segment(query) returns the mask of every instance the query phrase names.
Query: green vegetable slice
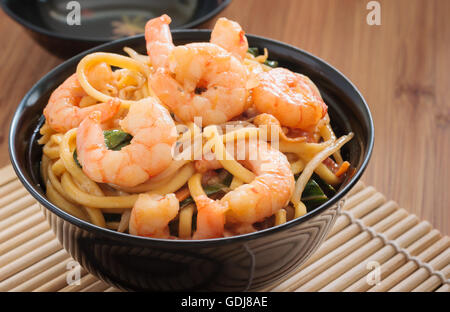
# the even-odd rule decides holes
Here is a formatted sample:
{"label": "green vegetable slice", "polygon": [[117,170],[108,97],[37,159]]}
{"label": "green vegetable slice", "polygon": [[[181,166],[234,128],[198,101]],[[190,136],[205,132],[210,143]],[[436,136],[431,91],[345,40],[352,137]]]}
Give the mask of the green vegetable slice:
{"label": "green vegetable slice", "polygon": [[313,179],[310,179],[306,185],[304,190],[302,194],[302,198],[301,199],[307,208],[308,212],[316,208],[327,201],[329,199],[328,198],[320,187],[318,183]]}
{"label": "green vegetable slice", "polygon": [[75,149],[73,153],[73,158],[75,162],[79,168],[82,168],[81,164],[79,163],[77,154],[77,150]]}
{"label": "green vegetable slice", "polygon": [[122,149],[124,147],[130,144],[131,141],[133,137],[128,133],[125,132],[121,130],[107,130],[102,133],[104,133],[105,143],[110,150],[118,151]]}
{"label": "green vegetable slice", "polygon": [[270,67],[274,68],[278,67],[279,63],[278,65],[278,61],[271,60],[267,60],[263,63],[266,65]]}

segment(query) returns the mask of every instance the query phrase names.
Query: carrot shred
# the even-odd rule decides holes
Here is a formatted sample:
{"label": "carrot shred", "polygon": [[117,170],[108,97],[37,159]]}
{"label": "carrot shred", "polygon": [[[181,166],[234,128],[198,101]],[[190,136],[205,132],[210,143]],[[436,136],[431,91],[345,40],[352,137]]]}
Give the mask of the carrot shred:
{"label": "carrot shred", "polygon": [[348,161],[344,161],[338,170],[335,174],[338,178],[339,177],[345,173],[348,169],[350,167],[350,163]]}

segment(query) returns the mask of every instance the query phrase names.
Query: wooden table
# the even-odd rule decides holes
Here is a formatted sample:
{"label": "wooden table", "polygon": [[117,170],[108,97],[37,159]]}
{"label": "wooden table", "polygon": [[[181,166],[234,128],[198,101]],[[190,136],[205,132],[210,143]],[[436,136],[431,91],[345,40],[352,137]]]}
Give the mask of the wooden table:
{"label": "wooden table", "polygon": [[[450,0],[381,0],[381,26],[368,26],[366,19],[368,13],[366,0],[280,0],[276,2],[269,0],[234,0],[228,8],[220,14],[239,22],[246,32],[280,40],[309,51],[333,65],[355,83],[368,102],[374,118],[376,138],[374,152],[369,166],[363,178],[366,183],[373,186],[406,209],[429,221],[446,235],[450,232],[450,163],[450,60],[450,21],[447,16],[450,11]],[[0,37],[2,41],[0,57],[0,106],[4,112],[0,116],[0,166],[8,165],[7,138],[9,123],[16,106],[27,91],[37,80],[62,61],[51,55],[29,39],[24,29],[0,12]],[[201,27],[211,28],[215,21],[210,21]]]}

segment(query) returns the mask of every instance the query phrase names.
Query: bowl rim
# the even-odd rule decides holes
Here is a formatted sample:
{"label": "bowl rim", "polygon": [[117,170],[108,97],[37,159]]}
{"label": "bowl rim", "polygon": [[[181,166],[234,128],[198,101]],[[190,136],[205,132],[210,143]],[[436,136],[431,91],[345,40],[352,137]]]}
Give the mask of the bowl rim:
{"label": "bowl rim", "polygon": [[[112,239],[130,243],[136,245],[148,246],[148,245],[183,248],[198,246],[208,247],[239,242],[245,242],[286,230],[310,219],[324,212],[334,205],[339,203],[358,181],[366,169],[372,154],[374,143],[374,127],[371,112],[363,96],[351,81],[338,70],[323,60],[311,54],[292,45],[264,37],[250,34],[245,34],[249,39],[267,41],[278,46],[282,46],[324,65],[341,77],[343,81],[359,99],[368,118],[368,140],[365,154],[360,167],[346,185],[329,200],[315,209],[300,217],[279,225],[255,232],[228,237],[199,240],[173,239],[165,239],[136,236],[103,228],[77,218],[59,208],[38,192],[33,184],[29,182],[20,168],[16,156],[16,148],[13,143],[19,119],[27,101],[38,86],[51,79],[61,71],[83,57],[88,54],[99,51],[105,48],[139,40],[144,40],[144,34],[120,39],[100,45],[85,51],[61,63],[36,82],[25,95],[17,107],[11,122],[9,132],[9,154],[12,165],[20,181],[32,196],[44,207],[64,220],[82,229],[102,236],[106,236]],[[177,29],[171,31],[173,35],[179,34],[210,33],[212,30],[202,29],[193,29],[189,30]]]}
{"label": "bowl rim", "polygon": [[[0,0],[0,6],[9,17],[27,29],[40,34],[53,38],[63,40],[67,40],[100,44],[112,42],[123,39],[130,38],[132,37],[128,37],[120,38],[115,40],[109,37],[93,38],[89,38],[80,36],[72,35],[65,35],[58,32],[52,31],[42,27],[36,25],[24,18],[18,15],[11,10],[8,4],[11,0]],[[191,28],[196,27],[204,23],[213,18],[226,8],[230,4],[232,0],[222,0],[222,2],[213,10],[203,16],[188,23],[179,26],[175,29],[187,29]]]}

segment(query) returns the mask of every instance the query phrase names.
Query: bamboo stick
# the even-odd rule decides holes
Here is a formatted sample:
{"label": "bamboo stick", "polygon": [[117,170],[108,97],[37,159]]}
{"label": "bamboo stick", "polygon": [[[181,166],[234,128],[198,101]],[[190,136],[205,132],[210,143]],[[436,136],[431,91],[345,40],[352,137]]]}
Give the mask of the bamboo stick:
{"label": "bamboo stick", "polygon": [[[48,224],[45,222],[43,222],[38,224],[38,225],[27,230],[7,241],[2,243],[0,251],[0,256],[2,256],[14,249],[20,249],[21,247],[26,245],[26,243],[34,238],[39,236],[46,232],[50,233],[54,238],[54,236],[50,231]],[[0,258],[0,263],[2,262],[2,258]],[[25,251],[28,252],[28,250]]]}
{"label": "bamboo stick", "polygon": [[18,199],[16,199],[12,202],[1,208],[0,209],[0,220],[3,220],[7,218],[16,214],[27,207],[31,206],[37,202],[29,195]]}
{"label": "bamboo stick", "polygon": [[49,281],[51,281],[55,278],[63,274],[63,273],[67,273],[67,264],[74,260],[69,257],[64,260],[47,269],[39,274],[25,281],[16,287],[10,290],[14,292],[27,292],[32,291],[37,288]]}
{"label": "bamboo stick", "polygon": [[7,253],[0,258],[0,267],[6,266],[11,263],[15,260],[27,254],[31,250],[35,250],[49,241],[55,239],[53,232],[47,231],[35,237],[26,243],[11,251]]}
{"label": "bamboo stick", "polygon": [[[312,263],[316,261],[336,248],[355,236],[362,231],[357,224],[351,224],[337,234],[326,240],[304,265],[307,266]],[[377,223],[397,209],[398,209],[398,205],[394,201],[390,201],[377,208],[373,211],[361,219],[362,223],[367,226],[371,226]],[[348,217],[344,216],[345,217],[349,220]]]}
{"label": "bamboo stick", "polygon": [[25,255],[13,262],[8,264],[4,267],[0,267],[0,280],[3,280],[11,276],[37,262],[41,259],[48,256],[62,248],[56,239],[54,239]]}
{"label": "bamboo stick", "polygon": [[120,292],[122,291],[112,286],[110,287],[109,288],[104,291],[106,292]]}
{"label": "bamboo stick", "polygon": [[17,235],[18,235],[27,229],[36,225],[43,222],[46,222],[45,218],[43,214],[37,212],[14,224],[2,231],[0,231],[0,244],[1,244],[6,241]]}
{"label": "bamboo stick", "polygon": [[0,283],[0,291],[6,291],[10,290],[27,281],[27,280],[36,276],[42,272],[44,272],[55,265],[69,258],[69,256],[65,250],[60,250],[32,265],[16,274],[5,280]]}
{"label": "bamboo stick", "polygon": [[69,285],[59,290],[62,292],[74,292],[79,291],[92,284],[99,280],[94,276],[90,274],[87,274],[87,275],[80,279],[80,285],[72,284],[74,285]]}
{"label": "bamboo stick", "polygon": [[[412,290],[414,292],[430,292],[436,289],[443,284],[440,278],[435,275],[431,275],[430,277],[421,284]],[[442,274],[448,279],[450,275],[450,264],[449,264],[441,270]]]}
{"label": "bamboo stick", "polygon": [[[336,263],[355,250],[359,248],[371,239],[371,235],[367,232],[363,232],[352,239],[348,241],[317,261],[306,267],[302,267],[297,270],[295,275],[285,280],[280,284],[273,288],[274,291],[292,291],[314,278],[329,267]],[[405,218],[408,214],[404,209],[400,209],[395,212],[375,225],[373,227],[376,232],[384,232],[398,222]]]}
{"label": "bamboo stick", "polygon": [[[363,276],[367,275],[367,263],[374,261],[380,264],[385,262],[396,254],[396,249],[391,245],[385,245],[385,246],[373,254],[372,254],[355,266],[353,266],[347,271],[328,283],[327,285],[323,287],[320,291],[334,292],[341,291]],[[400,248],[405,248],[430,231],[431,225],[429,222],[423,221],[398,237],[395,241]]]}
{"label": "bamboo stick", "polygon": [[347,193],[346,197],[347,199],[359,192],[363,190],[365,187],[365,186],[364,182],[360,181],[358,181],[356,185]]}
{"label": "bamboo stick", "polygon": [[[416,256],[431,245],[437,241],[440,237],[440,231],[434,229],[428,233],[424,236],[415,242],[410,246],[406,249],[411,256]],[[395,270],[405,263],[407,261],[406,256],[402,253],[397,253],[394,257],[390,259],[386,262],[381,265],[380,270],[380,281],[381,281]],[[368,290],[371,286],[367,281],[366,276],[363,276],[355,283],[344,290],[346,292],[360,292]]]}
{"label": "bamboo stick", "polygon": [[374,187],[370,186],[361,191],[347,198],[345,203],[343,207],[344,210],[348,210],[361,203],[371,196],[376,193],[376,189]]}
{"label": "bamboo stick", "polygon": [[[425,268],[420,268],[398,284],[389,290],[389,292],[405,292],[410,291],[416,287],[430,276],[430,272]],[[440,254],[428,263],[435,270],[440,270],[449,263],[450,256],[450,249],[446,249],[443,253]]]}
{"label": "bamboo stick", "polygon": [[97,281],[83,289],[79,290],[82,292],[103,292],[110,287],[109,285],[100,280],[97,280]]}
{"label": "bamboo stick", "polygon": [[[404,280],[406,278],[418,268],[418,266],[415,262],[411,260],[406,263],[391,274],[382,280],[379,284],[372,287],[367,291],[374,292],[383,292],[387,291],[396,285],[400,281]],[[416,258],[423,262],[428,262],[450,246],[450,242],[449,237],[443,237],[418,255]]]}
{"label": "bamboo stick", "polygon": [[445,284],[443,285],[435,291],[438,292],[450,292],[450,286],[449,284]]}
{"label": "bamboo stick", "polygon": [[0,197],[0,218],[4,218],[3,214],[4,206],[5,206],[19,199],[22,199],[26,197],[33,199],[33,198],[28,192],[25,188],[22,187],[9,193],[2,197]]}
{"label": "bamboo stick", "polygon": [[[43,285],[33,290],[33,292],[55,292],[65,288],[66,287],[68,287],[67,282],[67,276],[68,270],[57,277]],[[86,276],[88,276],[87,272],[82,268],[80,270],[80,274],[81,280]]]}
{"label": "bamboo stick", "polygon": [[[364,260],[367,256],[372,254],[384,246],[383,240],[379,237],[375,237],[353,252],[342,259],[341,259],[319,274],[313,279],[300,286],[296,291],[317,291],[336,278],[341,275],[354,266]],[[418,223],[418,219],[415,215],[410,215],[405,218],[385,231],[384,235],[390,240],[396,238]]]}
{"label": "bamboo stick", "polygon": [[[364,201],[348,209],[344,209],[351,211],[351,212],[355,218],[360,218],[365,215],[369,213],[376,208],[382,205],[385,201],[385,197],[379,193],[375,193]],[[347,216],[339,216],[336,221],[333,227],[327,237],[327,239],[331,237],[343,229],[351,223]]]}
{"label": "bamboo stick", "polygon": [[12,166],[10,165],[0,169],[0,186],[2,186],[15,179],[17,179],[17,177]]}
{"label": "bamboo stick", "polygon": [[23,188],[21,182],[17,179],[13,181],[0,187],[0,197],[2,197],[16,190],[16,189]]}
{"label": "bamboo stick", "polygon": [[19,212],[7,218],[0,221],[0,231],[6,230],[7,228],[24,219],[38,212],[39,212],[39,207],[37,203],[25,208]]}

